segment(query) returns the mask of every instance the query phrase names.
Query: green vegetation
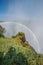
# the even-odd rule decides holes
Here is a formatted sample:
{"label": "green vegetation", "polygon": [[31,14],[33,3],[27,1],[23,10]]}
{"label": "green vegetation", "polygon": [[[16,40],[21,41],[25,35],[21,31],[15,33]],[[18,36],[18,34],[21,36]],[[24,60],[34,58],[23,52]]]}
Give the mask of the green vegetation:
{"label": "green vegetation", "polygon": [[[25,37],[25,34],[23,32],[18,32],[18,34],[16,34],[16,36],[12,36],[11,38],[6,38],[6,37],[5,38],[3,37],[4,35],[3,34],[5,30],[5,29],[3,30],[3,27],[0,26],[1,28],[0,28],[0,31],[1,31],[0,33],[0,65],[43,65],[43,54],[39,54],[30,46],[28,41],[26,41],[26,37]],[[3,30],[3,32],[1,30]],[[2,32],[2,33],[1,33]]]}
{"label": "green vegetation", "polygon": [[4,34],[5,30],[0,24],[0,37],[4,37],[3,32]]}

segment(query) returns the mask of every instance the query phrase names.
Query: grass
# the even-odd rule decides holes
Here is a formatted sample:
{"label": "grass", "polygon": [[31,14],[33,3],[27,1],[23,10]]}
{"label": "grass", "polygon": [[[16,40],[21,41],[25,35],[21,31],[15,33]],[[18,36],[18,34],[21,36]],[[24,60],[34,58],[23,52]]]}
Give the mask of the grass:
{"label": "grass", "polygon": [[[11,46],[15,47],[13,46],[17,45],[21,45],[22,46],[20,43],[20,41],[16,41],[16,39],[12,38],[0,38],[0,52],[4,52]],[[17,44],[17,42],[18,42],[18,43]]]}

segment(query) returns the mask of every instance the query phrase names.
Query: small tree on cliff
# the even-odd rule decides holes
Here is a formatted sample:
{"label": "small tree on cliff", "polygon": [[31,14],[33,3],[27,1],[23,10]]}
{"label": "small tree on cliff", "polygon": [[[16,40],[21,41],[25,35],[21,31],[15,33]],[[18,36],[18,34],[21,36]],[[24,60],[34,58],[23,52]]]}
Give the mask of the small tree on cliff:
{"label": "small tree on cliff", "polygon": [[5,30],[0,24],[0,37],[4,37],[3,32],[4,34]]}

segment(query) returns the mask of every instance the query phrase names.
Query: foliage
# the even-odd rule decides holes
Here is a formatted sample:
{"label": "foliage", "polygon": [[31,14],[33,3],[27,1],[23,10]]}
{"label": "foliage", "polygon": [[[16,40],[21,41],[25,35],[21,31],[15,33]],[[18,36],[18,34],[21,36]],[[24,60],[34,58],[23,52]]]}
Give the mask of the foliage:
{"label": "foliage", "polygon": [[18,53],[17,55],[16,50],[16,49],[12,47],[11,47],[5,55],[2,63],[4,63],[1,65],[15,65],[13,64],[20,65],[28,65],[27,59],[26,58],[22,53]]}
{"label": "foliage", "polygon": [[2,65],[3,59],[3,52],[0,52],[0,65]]}
{"label": "foliage", "polygon": [[3,32],[4,34],[5,30],[0,24],[0,37],[4,37]]}
{"label": "foliage", "polygon": [[5,36],[3,34],[5,30],[1,25],[0,27],[0,65],[43,65],[43,54],[37,54],[37,52],[35,52],[34,48],[33,50],[33,46],[32,48],[27,40],[26,42],[25,34],[22,32],[17,32],[19,33],[15,35],[17,36],[12,36],[12,38],[5,38],[7,37],[3,38]]}

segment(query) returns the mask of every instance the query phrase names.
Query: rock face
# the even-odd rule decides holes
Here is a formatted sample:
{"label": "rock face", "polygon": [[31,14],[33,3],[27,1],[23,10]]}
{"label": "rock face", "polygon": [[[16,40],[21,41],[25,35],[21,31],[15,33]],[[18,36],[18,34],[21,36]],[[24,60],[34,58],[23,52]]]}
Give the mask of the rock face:
{"label": "rock face", "polygon": [[19,36],[20,40],[23,42],[27,41],[26,40],[25,35],[23,32],[20,32],[16,35]]}
{"label": "rock face", "polygon": [[36,52],[33,48],[33,46],[32,48],[27,40],[26,42],[26,38],[24,33],[22,32],[18,32],[18,33],[15,37],[19,39],[21,42],[19,42],[23,45],[22,46],[30,50],[34,50],[32,51]]}

